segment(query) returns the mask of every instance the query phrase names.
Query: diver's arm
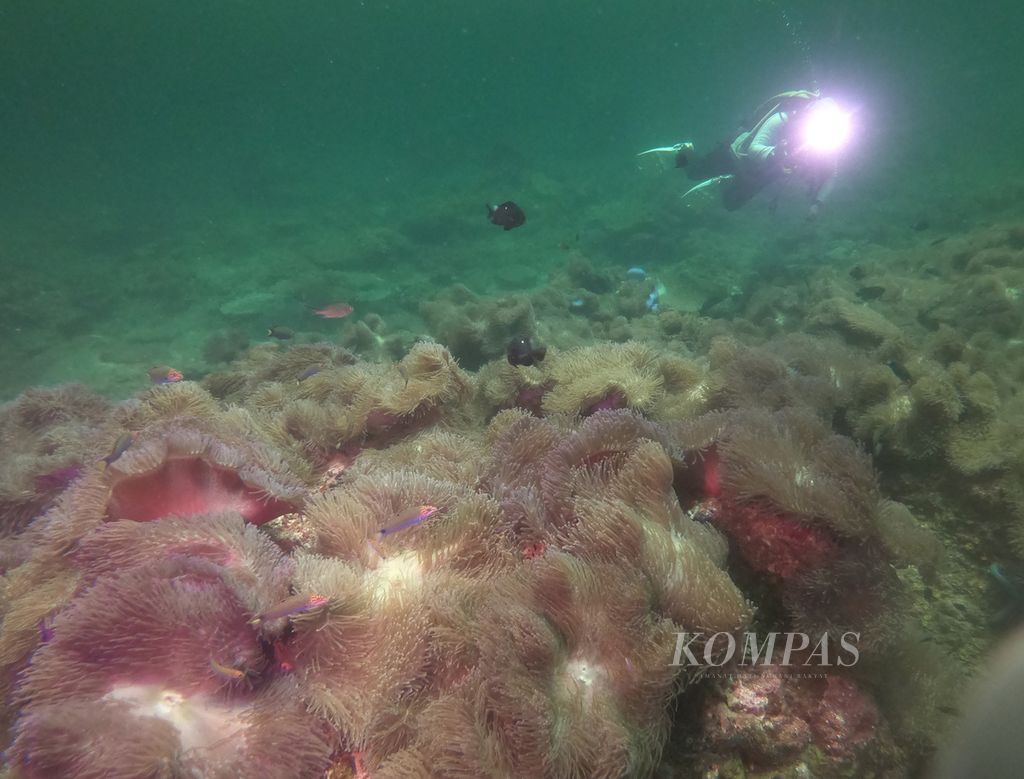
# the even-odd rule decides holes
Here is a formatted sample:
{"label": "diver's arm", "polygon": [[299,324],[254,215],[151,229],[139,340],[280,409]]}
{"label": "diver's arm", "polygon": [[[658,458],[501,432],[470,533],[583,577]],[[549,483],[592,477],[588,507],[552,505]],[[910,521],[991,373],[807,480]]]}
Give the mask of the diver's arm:
{"label": "diver's arm", "polygon": [[825,170],[821,172],[810,192],[811,196],[812,204],[822,205],[830,196],[834,188],[837,176],[837,165],[835,161],[832,161]]}
{"label": "diver's arm", "polygon": [[830,195],[834,188],[837,176],[837,165],[834,160],[827,169],[823,172],[811,189],[811,203],[808,214],[809,219],[814,219],[818,216],[823,205]]}
{"label": "diver's arm", "polygon": [[833,162],[830,166],[817,185],[812,191],[811,195],[813,203],[823,204],[830,196],[834,188],[837,176],[837,165]]}

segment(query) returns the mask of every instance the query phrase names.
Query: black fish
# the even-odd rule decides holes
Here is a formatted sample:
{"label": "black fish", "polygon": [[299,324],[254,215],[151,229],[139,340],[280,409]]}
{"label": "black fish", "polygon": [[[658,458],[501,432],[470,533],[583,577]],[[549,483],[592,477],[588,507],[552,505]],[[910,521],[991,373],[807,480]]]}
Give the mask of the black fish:
{"label": "black fish", "polygon": [[125,432],[119,436],[109,454],[100,460],[108,466],[120,458],[129,448],[135,440],[135,432]]}
{"label": "black fish", "polygon": [[492,223],[500,226],[507,231],[525,224],[526,218],[525,213],[518,205],[511,201],[507,201],[497,206],[492,206],[487,203],[489,218]]}
{"label": "black fish", "polygon": [[880,298],[886,291],[886,287],[879,285],[867,285],[858,289],[856,293],[862,300],[874,300]]}
{"label": "black fish", "polygon": [[275,326],[269,328],[267,331],[267,336],[281,340],[288,340],[293,338],[295,334],[293,330],[287,327]]}
{"label": "black fish", "polygon": [[909,382],[912,378],[912,376],[905,366],[900,362],[896,360],[889,360],[886,364],[897,378],[902,382]]}
{"label": "black fish", "polygon": [[507,358],[510,365],[517,366],[530,366],[542,361],[546,355],[546,347],[542,346],[534,346],[530,337],[526,336],[521,336],[513,339],[509,344],[507,348]]}

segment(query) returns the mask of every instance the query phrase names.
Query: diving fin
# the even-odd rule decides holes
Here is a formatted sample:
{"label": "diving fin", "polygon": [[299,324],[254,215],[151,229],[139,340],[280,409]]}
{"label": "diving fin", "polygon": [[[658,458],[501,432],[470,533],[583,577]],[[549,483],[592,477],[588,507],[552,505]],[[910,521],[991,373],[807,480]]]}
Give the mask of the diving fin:
{"label": "diving fin", "polygon": [[725,174],[708,179],[701,182],[690,188],[687,192],[682,195],[682,200],[694,193],[719,183],[727,181],[733,178],[733,174]]}

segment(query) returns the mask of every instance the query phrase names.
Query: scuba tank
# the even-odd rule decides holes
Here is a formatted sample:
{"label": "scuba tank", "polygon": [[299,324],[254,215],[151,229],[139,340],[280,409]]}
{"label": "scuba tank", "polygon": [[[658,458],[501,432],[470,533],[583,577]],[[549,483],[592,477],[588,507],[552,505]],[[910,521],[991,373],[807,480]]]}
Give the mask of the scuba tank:
{"label": "scuba tank", "polygon": [[742,158],[746,156],[750,145],[762,127],[771,117],[780,112],[793,112],[810,103],[820,98],[820,91],[798,90],[793,90],[777,94],[760,104],[750,117],[749,121],[745,123],[742,131],[736,140],[742,139],[738,143],[734,141],[733,150],[737,157]]}
{"label": "scuba tank", "polygon": [[820,92],[816,90],[812,91],[806,90],[793,90],[778,94],[768,99],[758,106],[741,129],[755,134],[762,124],[773,114],[780,111],[795,111],[809,102],[820,98]]}

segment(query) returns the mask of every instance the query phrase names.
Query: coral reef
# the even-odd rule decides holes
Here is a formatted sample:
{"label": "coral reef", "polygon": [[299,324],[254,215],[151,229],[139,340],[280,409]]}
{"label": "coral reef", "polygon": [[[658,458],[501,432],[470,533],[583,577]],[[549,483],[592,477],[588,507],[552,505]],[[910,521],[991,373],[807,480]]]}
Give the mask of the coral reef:
{"label": "coral reef", "polygon": [[388,359],[399,359],[418,339],[411,333],[401,330],[393,330],[380,315],[371,313],[363,317],[358,321],[346,324],[341,335],[340,342],[342,346],[353,351],[365,359],[379,360]]}
{"label": "coral reef", "polygon": [[[205,384],[212,393],[244,406],[251,414],[257,426],[280,448],[293,454],[295,458],[313,461],[318,469],[328,467],[334,459],[364,447],[384,446],[444,419],[470,391],[470,381],[445,348],[433,343],[418,343],[398,364],[357,362],[349,352],[324,345],[309,345],[282,352],[274,345],[256,348],[243,359],[237,368],[207,378]],[[262,381],[253,377],[251,363],[256,361]]]}
{"label": "coral reef", "polygon": [[[838,342],[793,335],[756,347],[705,327],[707,359],[680,345],[665,351],[633,341],[551,350],[541,364],[514,367],[501,358],[512,320],[534,312],[518,300],[477,328],[459,346],[481,370],[468,374],[439,343],[418,342],[397,362],[368,362],[337,346],[262,344],[203,381],[155,387],[117,406],[101,403],[69,418],[88,467],[47,502],[23,510],[5,542],[0,657],[0,693],[11,704],[3,724],[9,767],[24,776],[171,773],[395,777],[412,776],[651,777],[658,771],[692,777],[734,757],[743,770],[862,771],[924,758],[929,752],[898,707],[875,693],[907,645],[922,602],[920,586],[944,561],[941,545],[912,512],[881,489],[870,456],[832,426],[857,432],[858,414],[901,393],[905,380]],[[739,636],[746,628],[801,631],[835,640],[854,632],[874,662],[855,677],[827,669],[815,680],[788,673],[723,678],[710,654],[694,667],[672,663],[679,635]],[[964,418],[992,423],[1004,409],[994,383],[975,371],[922,360],[907,395],[928,419],[948,419],[936,438],[955,440]],[[683,726],[700,757],[687,763],[676,756],[668,734]],[[131,750],[111,750],[129,720],[141,722]],[[25,467],[22,480],[48,475],[64,462],[39,460]],[[471,306],[489,306],[464,295],[452,329]],[[885,452],[896,452],[890,428],[878,428]],[[25,397],[5,410],[17,420],[31,404]],[[930,695],[923,684],[905,689],[919,701]],[[871,348],[902,348],[888,335]]]}
{"label": "coral reef", "polygon": [[509,341],[515,337],[536,335],[535,315],[530,300],[520,297],[509,297],[493,300],[481,298],[464,286],[459,285],[449,289],[434,299],[422,304],[421,311],[432,333],[449,348],[454,356],[469,369],[476,369],[488,361],[503,355]]}
{"label": "coral reef", "polygon": [[542,364],[530,366],[513,366],[506,363],[489,363],[479,371],[478,396],[483,403],[485,412],[491,414],[501,409],[520,408],[540,416],[562,414],[586,416],[604,410],[629,409],[665,419],[690,417],[706,409],[710,396],[705,367],[696,361],[679,355],[663,354],[641,343],[631,341],[623,344],[605,344],[562,351],[550,351]]}
{"label": "coral reef", "polygon": [[769,666],[740,674],[717,687],[705,712],[706,771],[721,770],[712,768],[736,759],[755,772],[770,771],[774,774],[818,776],[869,776],[900,763],[901,759],[891,733],[871,697],[850,677],[837,675],[809,678],[780,666]]}
{"label": "coral reef", "polygon": [[[686,479],[688,507],[726,535],[736,557],[748,568],[760,591],[780,600],[787,617],[786,628],[808,634],[827,634],[835,642],[850,631],[861,636],[862,646],[881,651],[900,634],[904,620],[906,593],[890,564],[897,559],[888,549],[900,550],[898,532],[919,548],[929,548],[928,537],[889,502],[882,501],[870,463],[850,440],[835,435],[807,409],[790,409],[776,412],[737,410],[709,414],[680,426],[676,438],[689,452],[681,458],[688,468],[700,471],[699,477]],[[920,560],[923,568],[936,563],[933,541],[931,561]],[[914,529],[922,536],[911,540]]]}
{"label": "coral reef", "polygon": [[[256,770],[265,775],[316,774],[350,755],[370,774],[592,776],[649,775],[660,760],[680,671],[669,663],[677,631],[704,627],[732,632],[750,622],[751,606],[723,568],[726,545],[716,531],[687,519],[676,498],[669,436],[661,427],[627,411],[598,410],[581,423],[544,421],[515,410],[498,415],[480,437],[470,427],[442,431],[434,398],[470,406],[471,384],[440,347],[422,344],[395,367],[356,364],[333,369],[374,390],[362,403],[362,445],[379,447],[350,457],[339,479],[318,488],[313,479],[323,462],[315,447],[295,448],[277,426],[296,400],[267,404],[285,368],[268,362],[263,385],[235,390],[246,408],[222,406],[192,383],[157,388],[108,412],[108,429],[127,428],[102,466],[90,470],[23,531],[28,543],[3,582],[9,601],[0,635],[0,653],[16,715],[10,726],[8,758],[26,775],[140,773],[159,767],[214,776]],[[85,747],[108,741],[139,717],[144,723],[130,752]],[[341,392],[326,385],[313,396],[328,409]],[[421,521],[395,521],[411,506],[430,506]]]}

